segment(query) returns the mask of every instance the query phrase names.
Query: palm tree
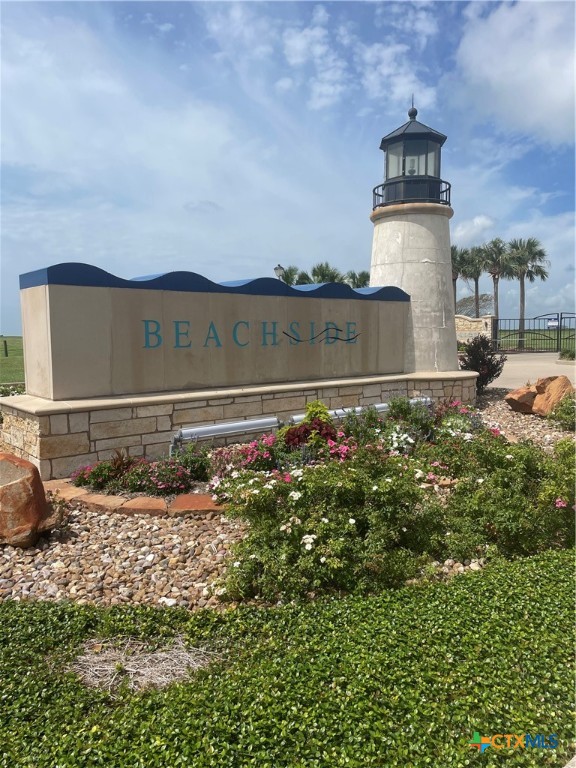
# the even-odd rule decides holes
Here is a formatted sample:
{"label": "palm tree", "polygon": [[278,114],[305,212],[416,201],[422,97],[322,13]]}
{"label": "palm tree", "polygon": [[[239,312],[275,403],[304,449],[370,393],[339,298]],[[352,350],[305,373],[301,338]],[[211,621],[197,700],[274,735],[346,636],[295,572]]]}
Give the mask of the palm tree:
{"label": "palm tree", "polygon": [[456,284],[459,277],[463,275],[462,271],[468,254],[468,250],[452,244],[451,249],[452,279],[454,296],[454,306],[456,306],[457,301],[456,294],[457,296]]}
{"label": "palm tree", "polygon": [[362,271],[358,273],[354,271],[349,271],[345,276],[345,281],[353,288],[360,288],[369,287],[370,275],[368,271]]}
{"label": "palm tree", "polygon": [[513,239],[508,244],[508,253],[512,261],[512,274],[520,283],[520,301],[519,334],[518,349],[524,349],[525,317],[525,279],[533,282],[538,278],[543,281],[547,279],[549,274],[546,268],[551,264],[546,257],[546,252],[537,238],[529,238],[525,239]]}
{"label": "palm tree", "polygon": [[484,256],[483,249],[477,245],[468,250],[461,269],[461,276],[467,281],[472,280],[474,284],[475,314],[476,319],[480,316],[480,303],[479,280],[484,271]]}
{"label": "palm tree", "polygon": [[314,265],[311,270],[311,275],[314,283],[328,283],[330,282],[335,283],[344,282],[344,277],[338,269],[332,266],[327,262],[321,262]]}
{"label": "palm tree", "polygon": [[513,277],[512,266],[512,260],[506,244],[499,238],[495,238],[482,247],[484,258],[484,270],[492,277],[493,285],[494,307],[494,314],[497,321],[499,317],[499,309],[498,296],[499,282],[501,278],[506,279]]}

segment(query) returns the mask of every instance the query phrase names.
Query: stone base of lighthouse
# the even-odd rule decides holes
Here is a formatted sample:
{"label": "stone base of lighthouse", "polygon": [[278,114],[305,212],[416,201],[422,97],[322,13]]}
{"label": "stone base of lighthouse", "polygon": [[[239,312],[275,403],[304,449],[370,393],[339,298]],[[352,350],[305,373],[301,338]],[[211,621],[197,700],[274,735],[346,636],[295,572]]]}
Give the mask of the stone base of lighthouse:
{"label": "stone base of lighthouse", "polygon": [[405,351],[405,372],[436,371],[458,371],[457,346],[452,278],[449,221],[453,214],[452,208],[446,205],[422,202],[395,204],[374,209],[370,217],[374,225],[370,280],[371,286],[386,285],[399,287],[411,296]]}

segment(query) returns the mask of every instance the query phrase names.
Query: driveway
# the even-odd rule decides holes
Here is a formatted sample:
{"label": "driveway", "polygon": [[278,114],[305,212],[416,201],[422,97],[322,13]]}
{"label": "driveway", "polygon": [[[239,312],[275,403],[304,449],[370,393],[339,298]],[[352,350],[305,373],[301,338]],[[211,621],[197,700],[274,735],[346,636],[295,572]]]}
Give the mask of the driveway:
{"label": "driveway", "polygon": [[576,381],[576,363],[572,361],[558,361],[558,352],[550,353],[509,353],[502,374],[488,388],[516,389],[529,383],[534,384],[538,378],[563,375],[567,376],[574,385]]}

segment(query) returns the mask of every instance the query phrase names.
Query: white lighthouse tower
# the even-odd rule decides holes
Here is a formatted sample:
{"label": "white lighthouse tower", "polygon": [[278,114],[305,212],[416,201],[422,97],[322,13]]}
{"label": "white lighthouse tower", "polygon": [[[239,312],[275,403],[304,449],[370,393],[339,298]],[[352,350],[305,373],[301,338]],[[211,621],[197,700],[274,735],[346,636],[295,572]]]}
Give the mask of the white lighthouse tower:
{"label": "white lighthouse tower", "polygon": [[416,120],[417,110],[413,107],[408,111],[409,121],[382,139],[380,147],[385,153],[384,183],[374,189],[371,219],[374,225],[370,278],[371,286],[394,285],[406,291],[412,297],[407,331],[404,372],[425,372],[458,371],[451,260],[449,221],[453,214],[450,204],[450,184],[440,179],[441,149],[447,137]]}

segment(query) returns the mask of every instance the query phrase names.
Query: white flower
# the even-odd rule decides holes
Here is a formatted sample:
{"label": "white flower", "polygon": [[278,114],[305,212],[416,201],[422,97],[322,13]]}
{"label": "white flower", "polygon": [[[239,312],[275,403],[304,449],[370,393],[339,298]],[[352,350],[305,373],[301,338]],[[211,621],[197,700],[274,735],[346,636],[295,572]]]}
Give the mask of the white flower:
{"label": "white flower", "polygon": [[405,532],[407,531],[407,528],[406,527],[402,527],[402,531]]}
{"label": "white flower", "polygon": [[249,557],[249,559],[254,559],[256,558],[256,554],[251,554]]}
{"label": "white flower", "polygon": [[326,523],[330,522],[329,521],[328,519],[323,517],[322,519],[321,517],[321,522]]}
{"label": "white flower", "polygon": [[301,520],[297,517],[296,516],[292,516],[288,521],[296,525],[300,525],[301,524]]}
{"label": "white flower", "polygon": [[234,479],[236,479],[240,474],[238,471],[234,470],[231,474],[231,478]]}
{"label": "white flower", "polygon": [[258,489],[254,489],[250,492],[254,495],[256,495],[260,493],[260,490]]}
{"label": "white flower", "polygon": [[321,557],[320,560],[321,564],[322,563],[326,562],[326,557]]}
{"label": "white flower", "polygon": [[313,545],[312,543],[308,543],[305,545],[305,549],[307,550],[311,550]]}
{"label": "white flower", "polygon": [[303,470],[301,469],[296,469],[291,472],[292,477],[296,477],[297,478],[302,477],[303,473]]}
{"label": "white flower", "polygon": [[241,562],[239,561],[235,561],[233,564],[234,567],[239,567],[241,564]]}
{"label": "white flower", "polygon": [[510,460],[514,458],[513,455],[509,454],[508,453],[505,457],[505,458]]}
{"label": "white flower", "polygon": [[354,518],[350,518],[348,522],[349,522],[350,525],[354,525],[356,522],[356,520]]}
{"label": "white flower", "polygon": [[485,481],[484,478],[478,478],[477,481],[478,484],[482,484]]}
{"label": "white flower", "polygon": [[376,485],[375,484],[372,488],[373,491],[377,491],[378,490],[378,486]]}
{"label": "white flower", "polygon": [[424,476],[424,472],[422,470],[418,469],[415,472],[415,479],[419,479]]}
{"label": "white flower", "polygon": [[296,500],[300,499],[302,495],[302,493],[297,491],[293,491],[289,493],[289,498]]}
{"label": "white flower", "polygon": [[392,479],[388,478],[387,479],[386,477],[385,482],[392,483]]}

